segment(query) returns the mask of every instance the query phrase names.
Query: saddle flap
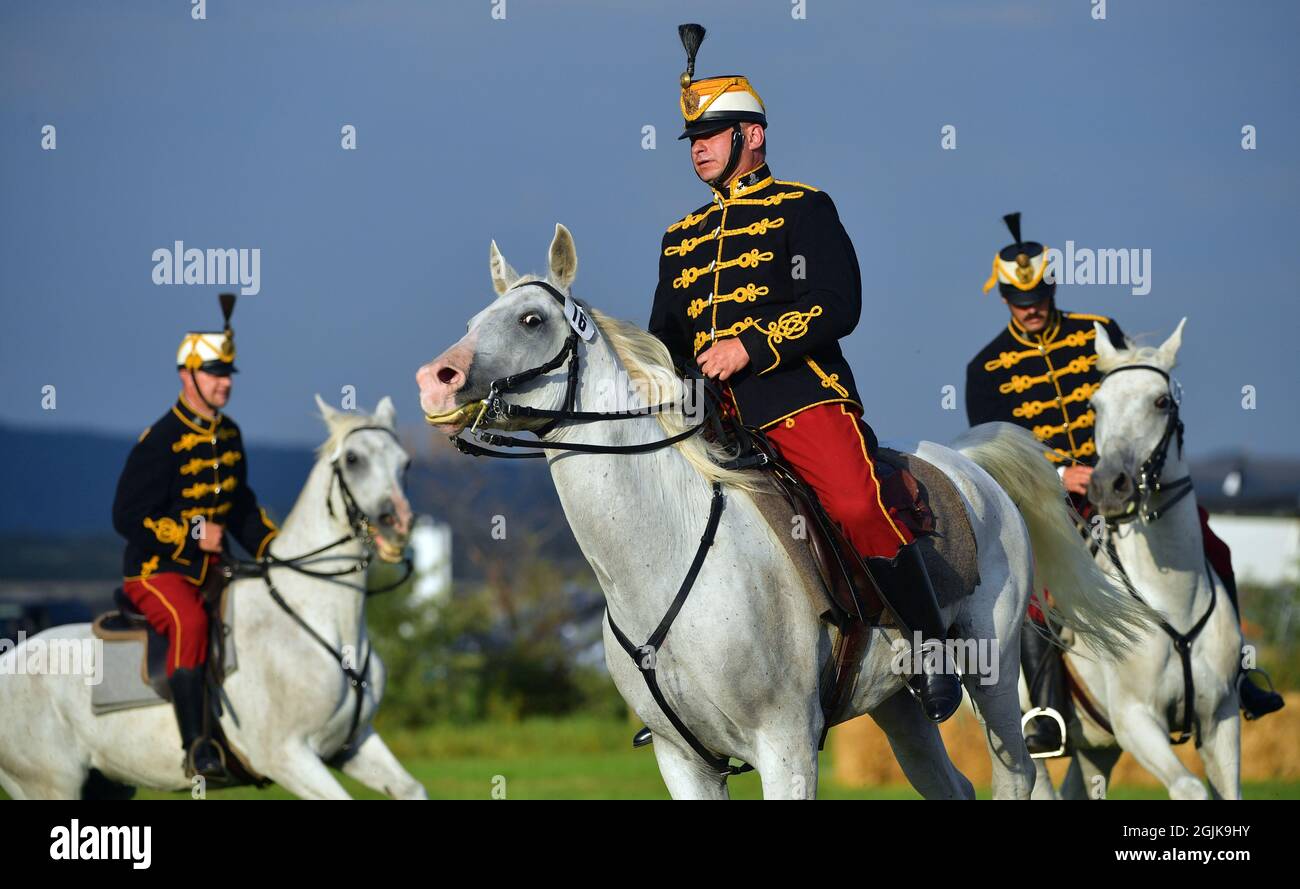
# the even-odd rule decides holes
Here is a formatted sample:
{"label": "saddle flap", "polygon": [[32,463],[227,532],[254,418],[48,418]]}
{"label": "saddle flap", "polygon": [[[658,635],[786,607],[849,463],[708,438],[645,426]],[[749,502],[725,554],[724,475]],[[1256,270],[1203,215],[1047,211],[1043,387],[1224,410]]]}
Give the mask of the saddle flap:
{"label": "saddle flap", "polygon": [[927,531],[917,535],[917,545],[941,606],[950,605],[971,595],[979,584],[978,548],[964,498],[947,474],[935,465],[916,455],[881,446],[877,452],[878,463],[897,471],[893,475],[906,474],[896,481],[881,480],[882,490],[892,485],[915,486],[915,495],[908,493],[903,496],[923,505],[923,510],[910,512],[901,507],[895,515],[904,522],[916,522]]}
{"label": "saddle flap", "polygon": [[[93,620],[91,630],[93,635],[107,644],[128,643],[140,646],[137,675],[140,683],[149,688],[163,702],[170,702],[172,698],[167,672],[168,643],[165,635],[156,630],[119,587],[112,596],[119,609],[102,613]],[[233,600],[229,597],[230,585],[223,582],[220,586],[206,585],[202,592],[209,618],[208,670],[216,676],[218,686],[236,669],[236,657],[230,630],[233,620]],[[154,702],[153,698],[145,691],[138,703]],[[111,669],[116,669],[117,657],[108,658]],[[133,694],[125,694],[126,698],[133,698]]]}

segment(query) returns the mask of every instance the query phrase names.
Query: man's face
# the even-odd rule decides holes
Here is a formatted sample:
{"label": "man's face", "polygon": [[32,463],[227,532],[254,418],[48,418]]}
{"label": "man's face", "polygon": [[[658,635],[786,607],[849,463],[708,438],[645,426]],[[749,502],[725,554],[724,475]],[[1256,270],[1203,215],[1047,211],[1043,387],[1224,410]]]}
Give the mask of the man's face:
{"label": "man's face", "polygon": [[[198,392],[206,402],[216,408],[222,408],[228,403],[233,385],[232,377],[212,374],[202,370],[195,370],[194,375],[194,380],[197,384]],[[181,371],[181,376],[183,385],[190,379],[189,371]]]}
{"label": "man's face", "polygon": [[[730,156],[733,127],[729,126],[713,134],[691,138],[691,157],[697,176],[706,183],[716,178],[725,168]],[[746,137],[736,169],[736,173],[743,174],[755,165],[755,148],[762,146],[762,127],[756,124],[742,124],[742,131]]]}
{"label": "man's face", "polygon": [[1004,299],[1013,317],[1020,326],[1029,333],[1040,333],[1046,326],[1050,317],[1052,301],[1050,297],[1046,297],[1028,306],[1017,306]]}

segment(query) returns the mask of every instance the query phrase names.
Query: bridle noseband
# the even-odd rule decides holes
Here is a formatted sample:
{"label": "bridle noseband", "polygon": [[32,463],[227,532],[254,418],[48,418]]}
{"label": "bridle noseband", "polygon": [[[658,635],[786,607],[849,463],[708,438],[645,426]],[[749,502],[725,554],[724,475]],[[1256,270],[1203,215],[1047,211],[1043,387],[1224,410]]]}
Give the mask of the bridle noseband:
{"label": "bridle noseband", "polygon": [[[368,551],[372,552],[376,549],[374,523],[359,505],[347,484],[339,465],[343,450],[343,442],[354,433],[365,431],[380,431],[390,436],[401,447],[396,435],[388,426],[370,424],[356,427],[348,431],[336,449],[336,453],[331,459],[332,485],[336,483],[339,487],[348,523],[350,534],[338,541],[335,546],[351,539],[362,539]],[[326,496],[327,509],[331,518],[335,515],[332,503],[332,489]]]}
{"label": "bridle noseband", "polygon": [[[1164,431],[1152,452],[1137,469],[1133,494],[1127,499],[1128,509],[1124,515],[1105,521],[1112,526],[1138,519],[1152,523],[1192,490],[1192,480],[1190,475],[1166,482],[1160,480],[1167,459],[1170,445],[1176,439],[1180,459],[1183,451],[1184,425],[1180,417],[1181,388],[1163,368],[1147,364],[1131,364],[1112,369],[1101,376],[1099,385],[1112,375],[1125,371],[1144,370],[1153,372],[1164,378],[1171,404]],[[1153,508],[1154,499],[1163,494],[1170,498]]]}

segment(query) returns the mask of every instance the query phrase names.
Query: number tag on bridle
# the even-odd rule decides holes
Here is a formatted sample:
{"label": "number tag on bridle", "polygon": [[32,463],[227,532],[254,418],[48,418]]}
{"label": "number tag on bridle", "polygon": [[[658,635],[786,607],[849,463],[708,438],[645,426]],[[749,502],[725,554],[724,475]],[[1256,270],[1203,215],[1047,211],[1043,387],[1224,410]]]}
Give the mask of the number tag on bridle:
{"label": "number tag on bridle", "polygon": [[565,295],[564,302],[564,310],[566,319],[573,330],[586,342],[591,342],[594,338],[596,331],[596,327],[590,318],[578,303],[570,295]]}

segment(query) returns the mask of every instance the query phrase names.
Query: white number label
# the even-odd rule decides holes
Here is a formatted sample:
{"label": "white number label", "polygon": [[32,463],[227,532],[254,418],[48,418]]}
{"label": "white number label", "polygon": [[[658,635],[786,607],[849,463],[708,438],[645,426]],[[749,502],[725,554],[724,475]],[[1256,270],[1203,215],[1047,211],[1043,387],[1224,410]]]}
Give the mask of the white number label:
{"label": "white number label", "polygon": [[589,342],[593,340],[596,332],[596,327],[584,310],[571,297],[566,295],[565,300],[565,312],[569,325],[581,336],[584,341]]}

